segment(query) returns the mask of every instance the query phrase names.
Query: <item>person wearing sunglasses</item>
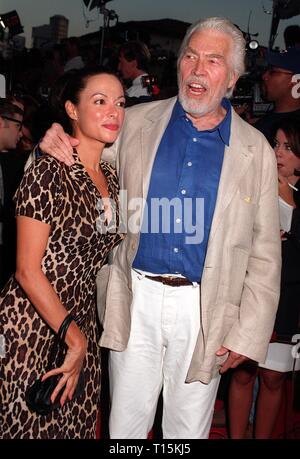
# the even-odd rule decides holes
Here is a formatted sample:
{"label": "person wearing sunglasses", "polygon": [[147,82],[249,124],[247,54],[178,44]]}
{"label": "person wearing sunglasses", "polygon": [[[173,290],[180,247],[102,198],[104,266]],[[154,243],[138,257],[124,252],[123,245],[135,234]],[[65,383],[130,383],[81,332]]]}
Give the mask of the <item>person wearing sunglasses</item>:
{"label": "person wearing sunglasses", "polygon": [[[6,98],[0,98],[0,153],[15,148],[22,135],[21,128],[22,128],[23,110],[19,107],[11,102]],[[2,236],[3,226],[4,192],[4,187],[2,169],[0,163],[0,286],[2,285],[4,277],[3,256],[3,240]]]}
{"label": "person wearing sunglasses", "polygon": [[2,151],[16,148],[18,142],[22,136],[22,130],[23,112],[21,108],[4,98],[0,98],[0,151]]}
{"label": "person wearing sunglasses", "polygon": [[268,51],[266,57],[268,66],[262,76],[262,89],[265,99],[273,103],[273,110],[256,122],[255,127],[263,133],[273,147],[273,140],[275,136],[275,126],[282,120],[290,115],[300,116],[300,88],[298,88],[300,76],[300,48],[289,48],[282,52]]}

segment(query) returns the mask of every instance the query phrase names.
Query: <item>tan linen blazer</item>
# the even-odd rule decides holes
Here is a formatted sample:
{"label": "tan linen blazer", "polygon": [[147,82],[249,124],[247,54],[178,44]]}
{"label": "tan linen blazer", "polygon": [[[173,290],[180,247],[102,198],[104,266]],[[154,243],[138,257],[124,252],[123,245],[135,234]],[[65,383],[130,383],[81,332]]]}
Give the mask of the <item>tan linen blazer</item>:
{"label": "tan linen blazer", "polygon": [[[261,133],[245,122],[232,110],[230,146],[225,148],[224,158],[217,197],[200,288],[200,304],[201,328],[186,380],[190,382],[198,380],[207,384],[218,371],[221,363],[226,357],[216,357],[215,353],[221,345],[257,361],[264,362],[270,336],[272,332],[279,296],[281,261],[281,252],[278,207],[278,183],[275,156],[267,141]],[[121,189],[127,190],[129,230],[125,239],[115,251],[112,264],[106,265],[100,272],[97,279],[99,315],[104,327],[100,345],[121,352],[126,348],[130,332],[131,321],[130,308],[132,299],[131,278],[131,268],[139,242],[139,228],[142,217],[143,206],[138,206],[134,199],[142,197],[146,199],[152,167],[156,152],[171,115],[176,98],[138,105],[127,110],[125,124],[118,141],[105,152],[106,159],[116,160]],[[137,228],[132,230],[133,222]]]}

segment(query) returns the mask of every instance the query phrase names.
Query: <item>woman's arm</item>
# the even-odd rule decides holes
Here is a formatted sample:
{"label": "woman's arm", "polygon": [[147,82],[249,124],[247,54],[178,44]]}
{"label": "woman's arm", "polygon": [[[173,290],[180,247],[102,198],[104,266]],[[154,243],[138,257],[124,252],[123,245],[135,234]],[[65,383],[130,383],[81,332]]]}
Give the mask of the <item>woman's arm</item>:
{"label": "woman's arm", "polygon": [[[17,267],[15,277],[38,312],[48,325],[49,325],[56,333],[67,314],[66,310],[41,268],[41,264],[46,248],[51,227],[50,225],[35,219],[24,216],[17,216]],[[61,389],[65,385],[67,385],[61,398],[61,404],[63,405],[67,397],[71,399],[76,387],[80,371],[86,352],[86,339],[74,321],[73,320],[68,330],[65,341],[68,347],[68,351],[63,364],[60,368],[51,371],[44,375],[43,379],[52,375],[64,373],[51,397],[53,402]]]}

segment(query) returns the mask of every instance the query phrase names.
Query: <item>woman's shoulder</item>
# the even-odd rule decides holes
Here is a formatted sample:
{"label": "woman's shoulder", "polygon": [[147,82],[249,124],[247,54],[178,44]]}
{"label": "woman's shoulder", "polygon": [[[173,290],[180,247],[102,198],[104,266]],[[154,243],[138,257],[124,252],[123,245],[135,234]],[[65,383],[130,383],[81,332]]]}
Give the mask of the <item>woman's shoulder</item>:
{"label": "woman's shoulder", "polygon": [[47,155],[43,155],[43,156],[36,159],[26,170],[20,185],[21,190],[23,188],[38,190],[38,189],[46,191],[47,190],[51,191],[51,193],[57,192],[61,187],[63,180],[62,169],[63,165],[59,161],[54,158]]}
{"label": "woman's shoulder", "polygon": [[50,168],[54,170],[60,169],[63,167],[63,163],[58,160],[55,158],[49,155],[45,154],[36,159],[36,160],[34,163],[36,166],[41,168],[46,167]]}
{"label": "woman's shoulder", "polygon": [[[60,162],[46,155],[37,159],[28,167],[16,192],[14,199],[16,203],[17,215],[26,215],[48,223],[50,217],[52,218],[54,214],[50,212],[54,202],[57,209],[61,196],[61,185],[62,183]],[[43,216],[43,212],[48,214]]]}
{"label": "woman's shoulder", "polygon": [[64,164],[59,161],[55,158],[48,155],[43,155],[35,160],[26,171],[27,175],[32,175],[37,177],[44,176],[54,176],[61,177],[61,172],[64,166]]}

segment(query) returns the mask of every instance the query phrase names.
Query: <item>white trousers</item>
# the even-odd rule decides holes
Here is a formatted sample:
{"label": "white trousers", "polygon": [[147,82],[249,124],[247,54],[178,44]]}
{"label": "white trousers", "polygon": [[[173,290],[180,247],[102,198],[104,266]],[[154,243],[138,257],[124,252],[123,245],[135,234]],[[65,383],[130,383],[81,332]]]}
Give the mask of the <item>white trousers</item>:
{"label": "white trousers", "polygon": [[131,333],[127,349],[122,352],[110,351],[109,370],[111,401],[111,409],[109,425],[111,438],[126,439],[145,439],[153,425],[159,394],[163,386],[163,418],[162,423],[163,437],[169,439],[177,439],[181,438],[192,439],[208,438],[213,414],[214,405],[220,377],[216,377],[207,385],[200,382],[185,383],[186,377],[200,328],[199,287],[189,286],[171,287],[144,277],[132,270],[133,293]]}

